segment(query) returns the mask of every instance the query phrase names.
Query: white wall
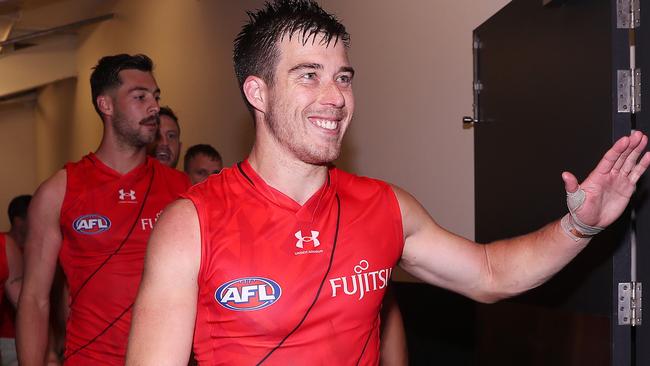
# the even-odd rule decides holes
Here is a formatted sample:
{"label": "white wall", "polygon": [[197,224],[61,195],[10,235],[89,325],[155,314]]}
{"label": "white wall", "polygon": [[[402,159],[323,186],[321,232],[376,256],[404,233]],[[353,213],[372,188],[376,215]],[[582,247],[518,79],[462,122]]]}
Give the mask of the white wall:
{"label": "white wall", "polygon": [[352,35],[351,60],[357,72],[354,85],[357,104],[356,117],[348,136],[346,157],[352,169],[362,174],[385,179],[404,188],[416,196],[440,225],[467,238],[474,238],[474,185],[473,130],[462,128],[461,117],[472,114],[472,30],[510,1],[506,0],[474,1],[468,0],[442,1],[421,0],[399,1],[385,0],[361,1],[328,0],[327,5],[338,14]]}
{"label": "white wall", "polygon": [[[326,0],[325,6],[336,12],[351,34],[351,61],[357,72],[355,76],[356,116],[349,133],[343,158],[345,166],[363,175],[381,178],[400,186],[414,195],[441,226],[461,236],[474,239],[474,179],[473,130],[462,128],[461,117],[472,113],[472,31],[511,0],[474,1],[468,0],[442,1],[420,0],[398,1],[386,0],[362,1]],[[411,278],[398,270],[394,276],[399,280],[407,280]]]}
{"label": "white wall", "polygon": [[9,227],[9,221],[7,215],[7,207],[13,197],[23,194],[32,194],[37,185],[36,176],[35,128],[34,103],[19,103],[0,106],[0,231],[7,231]]}
{"label": "white wall", "polygon": [[[361,174],[381,178],[402,186],[416,196],[442,226],[469,238],[474,237],[473,131],[462,129],[461,116],[471,114],[472,55],[471,51],[472,30],[510,0],[403,0],[320,0],[325,8],[334,12],[346,25],[352,37],[351,60],[357,71],[354,87],[357,104],[356,116],[346,141],[340,165]],[[97,9],[97,13],[114,12],[117,18],[88,28],[81,37],[75,60],[78,82],[68,96],[74,101],[67,156],[76,159],[97,147],[101,136],[101,123],[91,104],[89,82],[91,68],[101,56],[123,52],[149,54],[157,64],[155,74],[162,91],[162,103],[171,105],[180,115],[184,147],[199,143],[211,143],[220,150],[229,164],[245,158],[252,140],[252,124],[238,91],[231,63],[232,41],[246,18],[245,10],[259,7],[263,0],[218,1],[123,0],[106,2],[106,9]],[[0,125],[0,135],[7,134]],[[0,145],[0,153],[8,149]]]}
{"label": "white wall", "polygon": [[36,176],[38,183],[43,181],[62,168],[65,163],[73,158],[70,152],[74,143],[71,138],[71,128],[73,120],[73,105],[77,80],[73,77],[51,83],[40,89],[35,111],[36,123],[35,133],[36,137]]}

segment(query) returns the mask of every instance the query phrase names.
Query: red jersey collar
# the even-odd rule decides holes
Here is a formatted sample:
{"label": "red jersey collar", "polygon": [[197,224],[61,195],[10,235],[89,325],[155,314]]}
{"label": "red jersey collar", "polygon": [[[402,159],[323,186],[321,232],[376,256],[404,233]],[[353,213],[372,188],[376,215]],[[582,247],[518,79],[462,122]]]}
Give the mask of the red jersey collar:
{"label": "red jersey collar", "polygon": [[95,153],[91,152],[86,156],[99,170],[109,175],[118,177],[137,176],[143,174],[147,172],[152,168],[154,163],[154,159],[147,155],[145,161],[137,166],[127,173],[123,174],[115,170],[107,165],[97,157]]}
{"label": "red jersey collar", "polygon": [[337,176],[336,170],[332,165],[328,169],[328,178],[321,188],[318,190],[302,205],[280,191],[267,184],[257,173],[250,164],[247,158],[244,161],[236,164],[240,174],[249,182],[251,186],[267,200],[274,204],[292,211],[301,216],[306,215],[310,217],[305,219],[311,220],[317,209],[322,206],[326,206],[323,201],[333,199],[336,191]]}

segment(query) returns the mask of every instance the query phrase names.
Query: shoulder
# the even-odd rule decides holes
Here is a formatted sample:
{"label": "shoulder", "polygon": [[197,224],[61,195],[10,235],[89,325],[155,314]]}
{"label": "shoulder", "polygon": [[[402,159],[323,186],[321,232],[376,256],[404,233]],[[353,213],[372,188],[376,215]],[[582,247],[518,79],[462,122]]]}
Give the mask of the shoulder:
{"label": "shoulder", "polygon": [[359,176],[336,168],[331,169],[331,174],[336,176],[337,184],[340,192],[353,194],[358,197],[371,196],[381,193],[386,193],[393,197],[393,192],[390,184],[379,179],[363,176]]}
{"label": "shoulder", "polygon": [[78,160],[74,161],[67,162],[64,166],[62,170],[68,171],[70,173],[81,170],[84,171],[95,164],[96,156],[92,153],[88,153],[90,154],[85,155]]}
{"label": "shoulder", "polygon": [[190,188],[185,196],[192,199],[201,199],[206,196],[214,197],[226,194],[231,195],[235,194],[241,190],[237,189],[240,185],[236,183],[238,178],[237,177],[239,173],[232,167],[230,168],[224,168],[219,174],[211,174],[205,181],[195,184]]}
{"label": "shoulder", "polygon": [[65,168],[58,171],[40,185],[34,195],[32,203],[30,203],[30,209],[35,203],[37,208],[43,203],[56,204],[56,203],[60,204],[63,200],[66,190],[68,178],[68,170]]}
{"label": "shoulder", "polygon": [[162,164],[155,159],[149,158],[154,166],[154,168],[159,174],[166,183],[173,186],[178,190],[185,192],[191,185],[188,177],[185,173],[173,168],[167,166]]}
{"label": "shoulder", "polygon": [[183,249],[183,243],[190,241],[196,241],[199,237],[199,220],[196,208],[191,200],[181,198],[173,202],[167,206],[154,228],[151,242],[164,242],[168,245],[177,246]]}
{"label": "shoulder", "polygon": [[30,224],[30,231],[32,231],[31,227],[41,227],[53,224],[58,223],[65,196],[66,196],[68,179],[66,169],[61,169],[41,184],[34,194],[29,206],[28,215],[28,220]]}

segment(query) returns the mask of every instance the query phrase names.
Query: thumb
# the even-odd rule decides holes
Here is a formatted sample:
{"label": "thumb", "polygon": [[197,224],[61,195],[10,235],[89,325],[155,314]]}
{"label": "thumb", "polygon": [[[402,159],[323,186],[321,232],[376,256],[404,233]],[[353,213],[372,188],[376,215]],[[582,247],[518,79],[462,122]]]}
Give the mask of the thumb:
{"label": "thumb", "polygon": [[562,178],[564,182],[566,192],[571,193],[575,192],[578,188],[579,187],[577,179],[572,173],[568,172],[563,172],[562,174]]}

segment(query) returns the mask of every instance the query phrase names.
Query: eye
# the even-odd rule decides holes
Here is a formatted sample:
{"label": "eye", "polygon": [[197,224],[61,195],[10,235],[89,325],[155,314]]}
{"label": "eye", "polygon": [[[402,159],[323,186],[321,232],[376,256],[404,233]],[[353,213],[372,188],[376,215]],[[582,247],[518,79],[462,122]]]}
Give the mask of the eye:
{"label": "eye", "polygon": [[316,78],[316,76],[317,76],[315,72],[309,72],[311,73],[306,73],[302,75],[302,78],[307,80],[311,80]]}
{"label": "eye", "polygon": [[337,81],[340,83],[347,84],[351,84],[352,80],[352,78],[350,75],[344,74],[339,76],[338,75]]}

